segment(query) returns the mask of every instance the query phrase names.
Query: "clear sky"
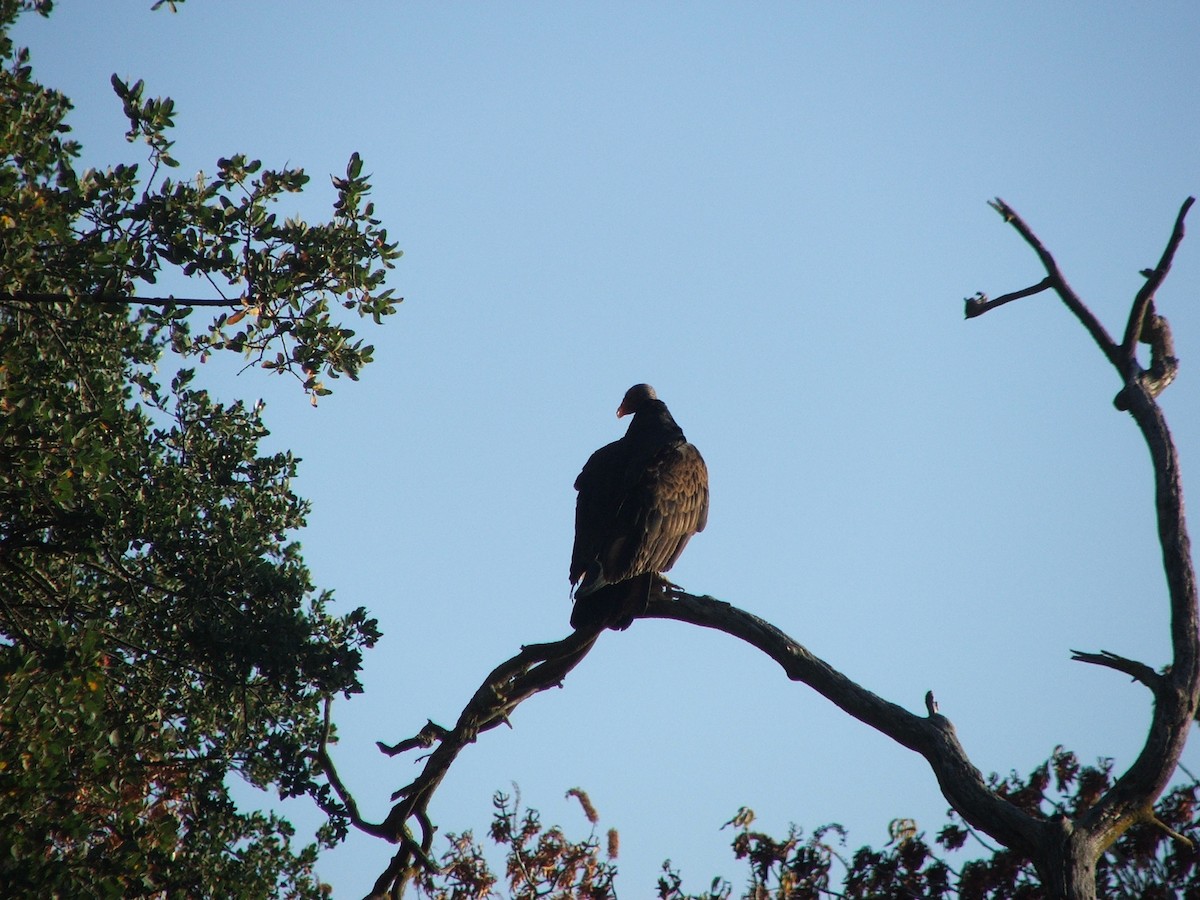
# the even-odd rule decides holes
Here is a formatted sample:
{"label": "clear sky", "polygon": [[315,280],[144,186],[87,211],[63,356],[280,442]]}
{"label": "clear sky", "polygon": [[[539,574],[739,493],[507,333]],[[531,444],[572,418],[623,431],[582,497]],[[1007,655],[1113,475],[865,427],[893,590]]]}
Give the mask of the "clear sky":
{"label": "clear sky", "polygon": [[[1069,649],[1111,650],[1159,666],[1168,660],[1165,589],[1154,536],[1148,456],[1131,421],[1110,406],[1118,381],[1076,320],[1045,293],[964,322],[961,299],[980,290],[997,295],[1041,280],[1037,258],[984,202],[999,194],[1027,218],[1110,332],[1121,331],[1142,268],[1156,264],[1181,201],[1200,190],[1200,7],[1193,3],[345,3],[188,1],[177,15],[149,12],[150,0],[62,0],[48,22],[27,18],[18,30],[42,81],[67,92],[90,165],[139,160],[108,82],[115,71],[177,101],[176,156],[188,173],[235,152],[308,169],[315,181],[293,210],[319,220],[334,195],[327,181],[357,149],[374,175],[376,208],[406,253],[389,283],[408,299],[384,328],[367,327],[379,361],[312,410],[296,384],[209,363],[213,386],[224,396],[267,397],[271,443],[304,457],[296,489],[316,504],[302,544],[319,583],[379,617],[386,638],[367,660],[364,696],[339,704],[337,761],[367,816],[383,818],[391,791],[415,777],[413,761],[380,757],[373,743],[411,737],[429,717],[448,727],[488,670],[526,644],[566,635],[574,476],[591,451],[624,431],[612,412],[631,383],[652,382],[710,466],[712,514],[671,574],[678,583],[762,615],[864,686],[917,712],[931,689],[982,771],[1027,771],[1059,745],[1127,765],[1147,732],[1150,695],[1119,674],[1069,661]],[[947,805],[922,760],[847,716],[734,639],[669,622],[644,621],[606,636],[560,690],[540,695],[462,754],[430,808],[442,831],[486,830],[492,792],[519,784],[523,801],[580,836],[588,826],[564,791],[579,785],[622,836],[621,894],[650,896],[662,859],[671,858],[694,891],[718,874],[741,878],[720,825],[746,804],[767,831],[839,821],[851,830],[850,848],[885,841],[888,820],[906,815],[936,833]],[[1200,496],[1200,218],[1158,298],[1173,326],[1183,372],[1164,398],[1193,496]],[[354,836],[319,867],[337,896],[362,896],[392,851],[374,838]],[[302,825],[318,821],[302,803],[287,810]],[[1184,757],[1200,770],[1200,741]]]}

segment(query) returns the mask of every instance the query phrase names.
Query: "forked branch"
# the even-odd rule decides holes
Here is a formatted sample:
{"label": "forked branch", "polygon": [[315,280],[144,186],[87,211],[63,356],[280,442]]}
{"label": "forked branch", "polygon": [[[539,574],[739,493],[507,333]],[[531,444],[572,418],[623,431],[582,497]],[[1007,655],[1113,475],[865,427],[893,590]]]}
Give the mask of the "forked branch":
{"label": "forked branch", "polygon": [[[1195,200],[1189,196],[1180,208],[1170,237],[1157,265],[1140,273],[1146,279],[1132,302],[1122,343],[1116,344],[1089,308],[1068,285],[1052,255],[1015,211],[1000,199],[991,204],[1037,253],[1055,292],[1084,325],[1124,383],[1113,404],[1130,413],[1144,437],[1152,462],[1157,527],[1168,588],[1173,659],[1162,675],[1145,665],[1108,652],[1074,654],[1075,659],[1120,670],[1150,687],[1155,696],[1150,730],[1144,747],[1132,765],[1094,805],[1065,825],[1067,837],[1060,851],[1047,850],[1039,867],[1048,866],[1055,851],[1059,862],[1085,860],[1093,873],[1095,859],[1131,824],[1140,820],[1165,788],[1177,766],[1200,701],[1200,613],[1197,608],[1197,587],[1183,505],[1183,492],[1178,457],[1170,431],[1155,398],[1173,381],[1178,368],[1169,323],[1155,311],[1155,294],[1167,274],[1184,235],[1184,221]],[[1063,895],[1090,896],[1069,877],[1060,882],[1049,877],[1048,888]],[[1135,357],[1138,342],[1150,344],[1150,366],[1144,369]]]}
{"label": "forked branch", "polygon": [[[1119,358],[1117,345],[1100,322],[1087,307],[1069,284],[1054,258],[1033,231],[1015,211],[999,197],[989,203],[1022,237],[1035,251],[1047,273],[1047,277],[1033,289],[1013,293],[1011,299],[1050,289],[1056,292],[1062,301],[1081,322],[1113,365],[1118,365]],[[973,314],[978,315],[988,310],[983,309]]]}
{"label": "forked branch", "polygon": [[599,627],[588,631],[580,630],[557,642],[529,645],[490,673],[465,706],[454,728],[448,730],[430,721],[416,736],[392,745],[380,743],[378,749],[391,756],[416,748],[433,748],[418,778],[392,794],[393,807],[382,823],[370,823],[361,817],[354,799],[344,785],[328,751],[328,724],[325,739],[316,759],[339,800],[340,808],[328,807],[327,812],[344,817],[357,829],[400,846],[377,881],[369,898],[399,897],[417,869],[437,870],[430,854],[435,830],[426,812],[431,798],[460,751],[481,733],[508,722],[509,715],[521,702],[539,692],[562,684],[564,677],[589,653],[599,633]]}

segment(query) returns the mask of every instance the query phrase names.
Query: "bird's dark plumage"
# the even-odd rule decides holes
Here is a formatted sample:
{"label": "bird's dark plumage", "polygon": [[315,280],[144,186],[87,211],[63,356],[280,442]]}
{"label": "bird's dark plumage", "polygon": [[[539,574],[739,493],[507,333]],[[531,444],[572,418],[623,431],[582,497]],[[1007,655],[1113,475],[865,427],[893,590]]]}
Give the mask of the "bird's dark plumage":
{"label": "bird's dark plumage", "polygon": [[607,625],[624,629],[645,608],[654,577],[672,567],[693,534],[705,529],[709,502],[707,469],[699,452],[687,440],[667,408],[649,385],[639,384],[628,390],[616,414],[634,416],[624,437],[593,452],[577,479],[576,531],[570,571],[576,601],[570,623],[578,628],[602,618]]}

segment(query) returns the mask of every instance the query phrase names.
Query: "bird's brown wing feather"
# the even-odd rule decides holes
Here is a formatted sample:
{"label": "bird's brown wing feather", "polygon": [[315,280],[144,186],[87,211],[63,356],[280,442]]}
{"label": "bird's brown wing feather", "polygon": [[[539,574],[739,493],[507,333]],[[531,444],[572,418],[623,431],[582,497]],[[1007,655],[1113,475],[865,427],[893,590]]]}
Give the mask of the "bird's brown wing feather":
{"label": "bird's brown wing feather", "polygon": [[570,582],[576,584],[598,559],[612,540],[614,525],[624,492],[620,483],[624,473],[623,457],[626,451],[620,440],[599,448],[590,456],[573,485],[577,491],[575,538],[571,557]]}
{"label": "bird's brown wing feather", "polygon": [[684,441],[663,447],[654,457],[630,490],[618,513],[617,532],[629,538],[622,546],[609,545],[604,557],[605,572],[609,581],[618,581],[648,573],[665,572],[671,568],[692,535],[705,527],[708,513],[708,478],[705,463],[694,446]]}

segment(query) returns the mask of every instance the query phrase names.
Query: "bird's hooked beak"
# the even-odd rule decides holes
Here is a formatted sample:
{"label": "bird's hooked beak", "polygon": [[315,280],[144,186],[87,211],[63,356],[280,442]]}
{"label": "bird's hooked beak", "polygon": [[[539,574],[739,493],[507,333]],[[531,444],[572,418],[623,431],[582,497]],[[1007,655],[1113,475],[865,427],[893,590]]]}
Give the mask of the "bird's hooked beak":
{"label": "bird's hooked beak", "polygon": [[618,419],[626,415],[630,414],[631,410],[630,410],[623,404],[617,408],[616,415]]}

